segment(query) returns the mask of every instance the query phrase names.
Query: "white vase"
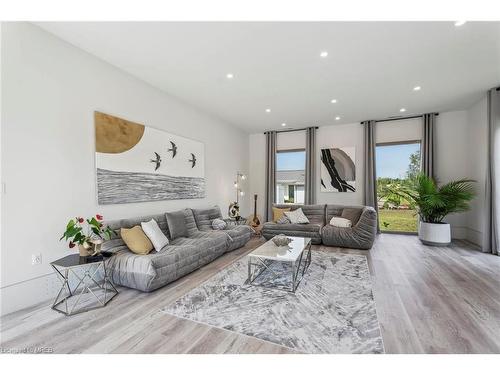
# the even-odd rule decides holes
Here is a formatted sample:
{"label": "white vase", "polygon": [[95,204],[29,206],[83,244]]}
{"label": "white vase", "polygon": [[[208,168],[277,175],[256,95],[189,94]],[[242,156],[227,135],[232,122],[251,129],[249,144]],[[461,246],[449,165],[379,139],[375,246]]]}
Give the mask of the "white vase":
{"label": "white vase", "polygon": [[421,221],[419,224],[419,230],[418,235],[421,242],[427,245],[434,246],[448,246],[451,242],[451,231],[450,224],[444,223],[427,223]]}

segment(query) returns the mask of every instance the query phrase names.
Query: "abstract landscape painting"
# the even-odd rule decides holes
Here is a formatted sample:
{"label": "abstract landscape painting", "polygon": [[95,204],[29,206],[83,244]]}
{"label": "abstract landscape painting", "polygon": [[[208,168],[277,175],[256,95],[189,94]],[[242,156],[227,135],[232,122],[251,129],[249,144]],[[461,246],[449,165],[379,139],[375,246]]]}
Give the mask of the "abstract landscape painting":
{"label": "abstract landscape painting", "polygon": [[355,147],[344,147],[338,148],[321,149],[321,192],[355,192],[356,171],[355,160]]}
{"label": "abstract landscape painting", "polygon": [[95,112],[95,120],[97,192],[98,204],[113,204],[178,199],[203,198],[205,194],[204,161],[204,147],[203,143],[140,124],[99,112]]}

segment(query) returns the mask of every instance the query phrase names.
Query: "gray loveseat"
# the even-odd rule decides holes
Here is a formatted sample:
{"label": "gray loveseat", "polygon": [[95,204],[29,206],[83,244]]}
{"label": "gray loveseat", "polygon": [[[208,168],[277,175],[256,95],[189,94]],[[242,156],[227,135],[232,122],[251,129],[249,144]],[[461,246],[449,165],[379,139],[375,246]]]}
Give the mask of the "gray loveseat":
{"label": "gray loveseat", "polygon": [[[263,225],[262,234],[266,239],[270,239],[276,235],[282,233],[289,236],[308,237],[312,239],[313,244],[322,244],[330,246],[343,247],[367,250],[372,247],[377,231],[377,216],[376,212],[372,207],[362,206],[320,205],[273,205],[279,208],[290,208],[294,210],[300,207],[309,220],[310,224],[278,224],[274,222],[267,222]],[[344,217],[350,219],[353,227],[347,228],[332,227],[329,223],[333,216]]]}
{"label": "gray loveseat", "polygon": [[[103,244],[102,250],[116,253],[109,260],[107,266],[110,277],[115,284],[149,292],[161,287],[211,262],[225,253],[245,245],[251,237],[254,229],[245,225],[241,225],[222,230],[212,230],[211,223],[213,219],[222,217],[219,207],[205,209],[183,209],[186,236],[172,238],[165,214],[140,217],[106,222],[112,229],[117,230],[118,235]],[[156,220],[160,228],[169,239],[170,243],[158,252],[154,251],[147,255],[138,255],[130,251],[121,238],[119,228],[130,228],[152,218]]]}

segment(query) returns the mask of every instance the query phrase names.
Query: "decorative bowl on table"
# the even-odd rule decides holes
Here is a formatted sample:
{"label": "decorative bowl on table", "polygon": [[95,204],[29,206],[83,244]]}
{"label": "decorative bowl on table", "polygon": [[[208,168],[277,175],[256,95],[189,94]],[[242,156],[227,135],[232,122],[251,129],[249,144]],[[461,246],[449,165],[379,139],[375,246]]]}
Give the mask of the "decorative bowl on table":
{"label": "decorative bowl on table", "polygon": [[275,245],[279,247],[284,246],[288,246],[291,241],[292,243],[292,239],[288,237],[283,234],[279,234],[279,235],[273,237],[272,240]]}

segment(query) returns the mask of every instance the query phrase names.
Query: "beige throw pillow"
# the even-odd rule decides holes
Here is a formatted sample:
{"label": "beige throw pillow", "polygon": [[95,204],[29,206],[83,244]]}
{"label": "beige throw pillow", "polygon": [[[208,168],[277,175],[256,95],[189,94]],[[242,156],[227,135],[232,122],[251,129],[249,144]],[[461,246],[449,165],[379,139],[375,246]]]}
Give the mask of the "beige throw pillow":
{"label": "beige throw pillow", "polygon": [[149,253],[153,249],[153,245],[140,226],[135,226],[129,229],[125,228],[121,228],[121,236],[123,240],[129,249],[136,254],[141,255],[145,255]]}
{"label": "beige throw pillow", "polygon": [[273,221],[276,222],[283,216],[285,212],[290,211],[290,208],[282,208],[272,207],[273,217]]}

